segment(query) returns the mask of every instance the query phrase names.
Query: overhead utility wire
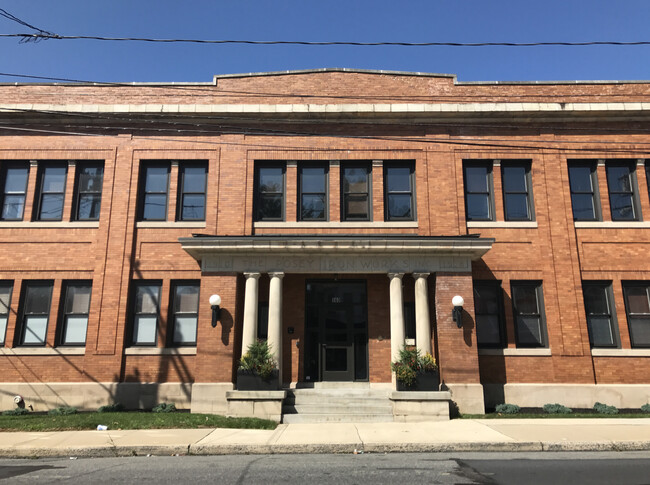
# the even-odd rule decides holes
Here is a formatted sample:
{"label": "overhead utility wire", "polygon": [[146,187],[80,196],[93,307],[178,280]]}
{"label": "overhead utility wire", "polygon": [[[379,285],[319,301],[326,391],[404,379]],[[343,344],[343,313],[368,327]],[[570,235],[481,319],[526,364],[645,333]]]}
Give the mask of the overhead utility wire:
{"label": "overhead utility wire", "polygon": [[[0,16],[36,31],[40,34],[44,35],[49,36],[57,37],[57,35],[53,33],[40,28],[34,26],[20,19],[4,9],[0,8]],[[27,42],[33,40],[31,39],[23,38],[22,42]]]}

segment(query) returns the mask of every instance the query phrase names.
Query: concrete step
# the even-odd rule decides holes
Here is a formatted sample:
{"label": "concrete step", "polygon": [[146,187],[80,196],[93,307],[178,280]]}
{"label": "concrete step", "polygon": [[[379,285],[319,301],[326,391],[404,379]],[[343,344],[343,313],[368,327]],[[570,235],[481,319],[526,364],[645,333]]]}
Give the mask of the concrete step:
{"label": "concrete step", "polygon": [[290,424],[323,423],[327,422],[354,423],[368,423],[389,422],[393,422],[393,415],[392,414],[287,414],[283,415],[283,423]]}
{"label": "concrete step", "polygon": [[283,404],[283,414],[350,414],[354,415],[365,414],[392,414],[392,405],[389,403],[373,403],[375,402],[362,405],[348,406],[341,404],[333,405],[329,403],[313,404],[295,404],[297,405],[287,404]]}
{"label": "concrete step", "polygon": [[299,396],[295,396],[287,395],[284,402],[286,404],[297,404],[295,405],[310,404],[323,405],[323,403],[327,403],[329,405],[340,405],[353,407],[373,403],[380,403],[389,404],[389,401],[387,397],[380,398],[352,397],[310,396],[303,395]]}

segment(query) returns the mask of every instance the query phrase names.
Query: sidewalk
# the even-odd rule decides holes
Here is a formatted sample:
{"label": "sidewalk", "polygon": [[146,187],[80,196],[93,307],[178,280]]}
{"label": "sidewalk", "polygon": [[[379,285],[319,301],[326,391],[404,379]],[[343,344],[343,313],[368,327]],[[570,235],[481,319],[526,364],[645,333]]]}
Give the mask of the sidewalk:
{"label": "sidewalk", "polygon": [[561,451],[650,450],[650,419],[539,419],[461,420],[421,423],[356,423],[282,424],[275,430],[203,429],[129,430],[42,432],[0,432],[0,457],[42,457],[61,456],[84,457],[148,455],[198,454],[328,453],[379,452],[494,451]]}

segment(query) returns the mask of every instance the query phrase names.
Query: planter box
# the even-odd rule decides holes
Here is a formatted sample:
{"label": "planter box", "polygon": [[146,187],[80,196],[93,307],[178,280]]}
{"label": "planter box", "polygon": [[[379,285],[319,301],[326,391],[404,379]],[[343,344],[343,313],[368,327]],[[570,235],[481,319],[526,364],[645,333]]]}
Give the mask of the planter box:
{"label": "planter box", "polygon": [[397,391],[439,391],[440,381],[439,371],[433,372],[418,372],[415,381],[411,386],[407,386],[398,380],[397,383]]}
{"label": "planter box", "polygon": [[271,376],[267,379],[263,379],[255,373],[238,369],[237,372],[237,380],[236,389],[242,391],[254,391],[258,390],[263,391],[274,391],[279,389],[279,383],[278,370],[274,370]]}

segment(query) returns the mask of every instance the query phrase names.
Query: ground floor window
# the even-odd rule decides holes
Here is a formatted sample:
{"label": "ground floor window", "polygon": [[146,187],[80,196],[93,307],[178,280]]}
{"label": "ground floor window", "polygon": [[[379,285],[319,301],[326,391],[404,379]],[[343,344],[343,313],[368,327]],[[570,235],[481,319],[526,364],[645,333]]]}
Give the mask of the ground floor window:
{"label": "ground floor window", "polygon": [[46,341],[53,285],[53,281],[26,281],[23,286],[21,321],[21,328],[19,334],[19,345],[28,345],[41,346],[45,345]]}
{"label": "ground floor window", "polygon": [[474,294],[475,314],[477,343],[479,347],[498,348],[504,346],[505,342],[503,327],[503,296],[500,282],[495,280],[487,281],[474,281],[473,290]]}
{"label": "ground floor window", "polygon": [[8,318],[10,311],[10,306],[13,287],[13,282],[8,281],[0,282],[0,345],[4,345]]}
{"label": "ground floor window", "polygon": [[172,312],[173,332],[173,344],[177,346],[188,345],[196,345],[197,337],[198,315],[199,296],[200,284],[197,282],[177,282],[172,284],[173,290]]}
{"label": "ground floor window", "polygon": [[590,343],[591,347],[618,347],[617,328],[612,293],[611,282],[589,281],[583,281],[583,293]]}
{"label": "ground floor window", "polygon": [[623,287],[630,338],[632,347],[650,347],[650,300],[649,296],[650,282],[623,282]]}
{"label": "ground floor window", "polygon": [[132,345],[155,345],[157,340],[157,336],[161,282],[156,282],[142,281],[134,283],[132,306],[133,311],[132,320]]}
{"label": "ground floor window", "polygon": [[81,281],[79,282],[67,282],[64,286],[64,294],[62,322],[60,341],[61,345],[85,345],[92,287],[92,282],[88,281]]}
{"label": "ground floor window", "polygon": [[513,305],[513,313],[515,321],[515,335],[517,347],[547,347],[546,327],[544,311],[542,285],[542,281],[511,281],[511,293]]}

